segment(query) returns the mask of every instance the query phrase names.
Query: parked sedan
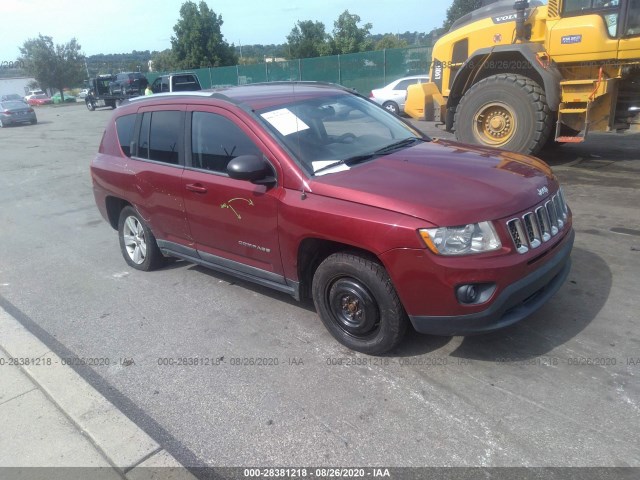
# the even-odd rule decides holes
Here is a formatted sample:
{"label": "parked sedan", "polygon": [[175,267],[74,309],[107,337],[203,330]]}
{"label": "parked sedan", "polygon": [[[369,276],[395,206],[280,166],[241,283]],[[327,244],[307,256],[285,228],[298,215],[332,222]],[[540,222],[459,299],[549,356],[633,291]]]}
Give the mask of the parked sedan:
{"label": "parked sedan", "polygon": [[[64,103],[75,103],[76,101],[76,97],[70,94],[66,93],[64,95]],[[52,103],[57,104],[62,103],[62,98],[60,92],[57,93],[51,97]]]}
{"label": "parked sedan", "polygon": [[28,105],[36,106],[48,104],[52,103],[52,99],[45,94],[40,94],[42,95],[37,95],[33,96],[27,100]]}
{"label": "parked sedan", "polygon": [[370,99],[381,105],[389,111],[397,115],[403,113],[406,100],[408,86],[418,83],[424,83],[429,81],[429,75],[421,75],[419,76],[404,77],[394,81],[382,88],[372,90],[369,96]]}
{"label": "parked sedan", "polygon": [[0,96],[0,102],[11,101],[19,101],[24,102],[24,97],[21,96],[17,94],[9,94],[5,95]]}
{"label": "parked sedan", "polygon": [[36,115],[33,109],[21,100],[17,101],[6,101],[0,102],[0,128],[14,124],[21,123],[27,123],[36,124],[37,120]]}

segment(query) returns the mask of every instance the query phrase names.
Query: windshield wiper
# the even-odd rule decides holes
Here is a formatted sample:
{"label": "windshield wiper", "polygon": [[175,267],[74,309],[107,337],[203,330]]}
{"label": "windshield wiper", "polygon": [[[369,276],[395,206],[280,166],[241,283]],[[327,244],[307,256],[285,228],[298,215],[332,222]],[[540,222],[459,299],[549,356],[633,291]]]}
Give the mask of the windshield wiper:
{"label": "windshield wiper", "polygon": [[401,148],[406,147],[413,144],[417,142],[425,142],[425,140],[418,137],[409,137],[411,138],[406,138],[393,143],[379,149],[374,152],[374,155],[383,155],[391,153]]}
{"label": "windshield wiper", "polygon": [[344,164],[349,166],[380,156],[389,154],[401,148],[408,146],[417,142],[425,142],[425,140],[418,137],[410,137],[398,141],[383,147],[371,153],[353,156],[342,160],[339,160],[314,171],[314,175],[318,174],[318,173],[335,167]]}
{"label": "windshield wiper", "polygon": [[324,166],[316,170],[314,170],[313,174],[316,175],[320,172],[327,170],[346,163],[348,161],[344,159],[343,160],[339,160]]}
{"label": "windshield wiper", "polygon": [[387,155],[402,148],[413,144],[417,142],[422,142],[426,141],[417,137],[411,137],[393,143],[378,149],[371,153],[350,157],[344,160],[344,164],[345,163],[350,166],[366,160],[374,158],[380,156]]}

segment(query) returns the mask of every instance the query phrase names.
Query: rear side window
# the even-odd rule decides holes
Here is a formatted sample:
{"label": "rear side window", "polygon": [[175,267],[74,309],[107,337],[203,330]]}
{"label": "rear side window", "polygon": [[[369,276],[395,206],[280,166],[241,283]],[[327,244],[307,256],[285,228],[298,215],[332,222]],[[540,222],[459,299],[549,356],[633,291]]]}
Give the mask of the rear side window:
{"label": "rear side window", "polygon": [[198,79],[193,75],[177,75],[173,77],[173,86],[174,91],[196,91],[201,89]]}
{"label": "rear side window", "polygon": [[182,133],[182,112],[178,111],[159,111],[155,112],[144,112],[138,142],[138,156],[144,158],[170,164],[179,164],[179,157],[180,137]]}
{"label": "rear side window", "polygon": [[116,119],[116,124],[117,134],[119,141],[120,146],[125,155],[131,157],[130,146],[134,130],[136,118],[136,114],[131,114],[129,115],[122,116]]}
{"label": "rear side window", "polygon": [[245,133],[230,120],[217,114],[202,112],[192,112],[192,139],[191,143],[193,167],[222,173],[226,173],[226,168],[229,161],[238,156],[251,154],[261,156],[261,151]]}

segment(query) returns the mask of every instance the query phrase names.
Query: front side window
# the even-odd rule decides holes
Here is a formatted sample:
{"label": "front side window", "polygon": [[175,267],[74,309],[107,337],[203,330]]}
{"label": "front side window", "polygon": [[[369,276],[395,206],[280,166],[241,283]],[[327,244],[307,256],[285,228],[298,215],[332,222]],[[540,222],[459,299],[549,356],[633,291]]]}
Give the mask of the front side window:
{"label": "front side window", "polygon": [[227,163],[234,158],[241,155],[253,155],[262,156],[261,152],[255,144],[240,128],[227,118],[213,113],[203,112],[193,112],[191,133],[192,167],[226,174]]}

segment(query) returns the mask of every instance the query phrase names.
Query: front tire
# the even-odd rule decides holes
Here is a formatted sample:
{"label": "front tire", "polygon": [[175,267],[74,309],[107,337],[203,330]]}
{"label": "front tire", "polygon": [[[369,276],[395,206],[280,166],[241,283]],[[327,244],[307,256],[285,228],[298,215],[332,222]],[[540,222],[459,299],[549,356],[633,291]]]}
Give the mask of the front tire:
{"label": "front tire", "polygon": [[454,119],[455,134],[458,141],[465,143],[475,144],[528,154],[536,154],[546,143],[550,135],[553,124],[553,117],[547,104],[544,91],[536,82],[524,76],[516,74],[497,74],[484,79],[474,85],[465,93],[457,107]]}
{"label": "front tire", "polygon": [[396,347],[404,336],[407,326],[407,316],[396,292],[384,267],[376,261],[356,253],[336,253],[326,258],[318,267],[314,275],[312,287],[313,299],[320,318],[330,333],[342,344],[353,350],[372,355],[382,354]]}
{"label": "front tire", "polygon": [[89,111],[94,111],[95,109],[95,105],[94,103],[90,101],[86,101],[86,106]]}
{"label": "front tire", "polygon": [[119,217],[118,228],[119,240],[122,254],[126,262],[132,267],[138,270],[149,271],[159,268],[164,264],[165,258],[162,254],[157,245],[156,240],[153,234],[136,210],[130,206],[126,206],[121,212]]}

